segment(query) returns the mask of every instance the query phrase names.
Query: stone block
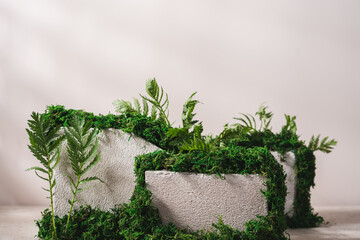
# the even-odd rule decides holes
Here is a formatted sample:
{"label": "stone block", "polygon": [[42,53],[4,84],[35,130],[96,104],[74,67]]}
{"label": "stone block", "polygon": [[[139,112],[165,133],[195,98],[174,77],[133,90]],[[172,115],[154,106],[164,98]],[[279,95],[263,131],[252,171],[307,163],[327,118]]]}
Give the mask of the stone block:
{"label": "stone block", "polygon": [[[149,153],[159,149],[158,147],[148,142],[143,139],[132,134],[125,133],[118,129],[105,129],[98,134],[99,142],[98,148],[101,152],[101,158],[97,165],[88,171],[83,177],[93,176],[97,176],[106,183],[95,181],[88,183],[89,187],[82,192],[77,194],[78,201],[73,208],[77,208],[81,205],[87,204],[93,207],[98,207],[103,210],[108,210],[112,208],[117,204],[123,203],[127,203],[132,195],[135,187],[135,183],[134,166],[135,156],[142,154]],[[67,176],[73,176],[70,161],[67,156],[66,149],[66,143],[64,143],[61,154],[61,158],[54,172],[57,183],[55,187],[55,214],[61,216],[68,213],[70,206],[67,199],[72,199],[72,193],[70,189],[70,181]]]}
{"label": "stone block", "polygon": [[152,205],[158,208],[162,219],[163,223],[167,223],[172,222],[179,227],[188,227],[193,230],[198,230],[203,228],[210,229],[212,223],[217,223],[219,215],[222,216],[224,223],[244,231],[244,223],[252,219],[256,219],[256,215],[266,216],[268,211],[265,197],[260,190],[266,190],[264,179],[258,175],[250,175],[226,174],[223,181],[218,175],[194,174],[196,173],[161,171],[145,171],[146,186],[152,193],[153,200]]}

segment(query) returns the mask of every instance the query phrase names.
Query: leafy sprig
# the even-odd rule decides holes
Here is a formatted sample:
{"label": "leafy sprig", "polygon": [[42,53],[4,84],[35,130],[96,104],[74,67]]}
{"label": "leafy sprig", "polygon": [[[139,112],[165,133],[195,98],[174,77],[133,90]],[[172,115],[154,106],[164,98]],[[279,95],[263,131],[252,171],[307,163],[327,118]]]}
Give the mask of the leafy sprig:
{"label": "leafy sprig", "polygon": [[286,131],[290,131],[291,133],[296,134],[297,128],[295,120],[296,120],[296,116],[292,116],[292,117],[289,115],[285,114],[286,124],[281,128]]}
{"label": "leafy sprig", "polygon": [[269,128],[272,119],[273,113],[271,112],[267,112],[268,107],[262,104],[259,108],[257,112],[255,113],[259,118],[260,122],[260,126],[261,127],[257,128],[258,125],[256,120],[255,117],[250,114],[246,114],[242,113],[240,114],[244,117],[237,118],[235,117],[234,119],[238,120],[242,123],[238,123],[242,126],[241,131],[243,133],[262,132],[271,128]]}
{"label": "leafy sprig", "polygon": [[255,114],[255,115],[259,116],[260,121],[261,123],[259,131],[264,131],[268,129],[269,129],[270,123],[272,119],[273,115],[273,113],[271,112],[267,112],[267,110],[268,106],[266,106],[263,104],[261,104],[258,110]]}
{"label": "leafy sprig", "polygon": [[52,237],[56,239],[56,226],[54,216],[54,194],[55,196],[54,188],[56,184],[56,179],[54,179],[54,170],[58,163],[60,158],[61,146],[65,136],[60,136],[60,126],[50,129],[50,120],[45,120],[43,115],[39,115],[38,113],[32,112],[31,119],[32,120],[28,120],[28,125],[30,129],[26,129],[29,136],[30,144],[28,147],[35,157],[39,160],[43,167],[31,167],[25,171],[34,170],[36,175],[41,179],[49,183],[49,189],[42,188],[50,194],[49,198],[51,202],[52,226],[53,228]]}
{"label": "leafy sprig", "polygon": [[[130,101],[121,100],[119,99],[114,101],[113,104],[115,107],[115,111],[121,114],[131,113],[140,114],[146,116],[148,116],[149,112],[149,107],[148,102],[144,99],[142,99],[142,108],[138,99],[133,97],[134,107]],[[156,106],[152,105],[150,116],[152,120],[155,120],[157,116],[157,111]]]}
{"label": "leafy sprig", "polygon": [[309,143],[308,148],[312,150],[314,152],[319,150],[325,153],[330,153],[334,147],[335,145],[336,147],[337,141],[334,139],[328,140],[328,137],[323,138],[320,142],[320,135],[316,136],[316,137],[313,135],[310,140]]}
{"label": "leafy sprig", "polygon": [[[146,91],[149,96],[149,97],[144,96],[140,94],[141,97],[145,100],[152,104],[159,112],[159,119],[164,122],[169,126],[171,126],[171,124],[168,117],[169,117],[169,109],[168,111],[169,103],[168,95],[166,92],[164,96],[164,91],[162,87],[159,87],[158,83],[157,83],[155,78],[151,79],[146,82]],[[156,116],[154,111],[153,110],[151,116]],[[165,95],[165,100],[164,98]]]}
{"label": "leafy sprig", "polygon": [[76,197],[77,193],[79,193],[84,190],[80,186],[85,184],[89,182],[97,180],[103,182],[99,177],[93,176],[84,178],[83,176],[100,161],[100,152],[98,152],[98,138],[97,140],[98,129],[95,128],[90,130],[91,122],[87,122],[86,125],[84,119],[79,120],[79,117],[75,117],[71,123],[69,127],[65,128],[65,134],[68,144],[67,150],[70,161],[75,178],[68,176],[71,184],[71,190],[73,194],[72,201],[69,200],[70,208],[66,225],[66,229],[68,227],[73,206],[77,202]]}

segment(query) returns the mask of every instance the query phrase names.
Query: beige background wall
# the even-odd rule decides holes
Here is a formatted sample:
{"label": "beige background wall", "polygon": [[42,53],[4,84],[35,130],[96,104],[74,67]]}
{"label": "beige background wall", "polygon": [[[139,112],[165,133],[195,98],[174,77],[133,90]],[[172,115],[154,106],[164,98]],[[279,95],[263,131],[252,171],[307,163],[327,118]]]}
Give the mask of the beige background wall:
{"label": "beige background wall", "polygon": [[297,116],[298,133],[305,140],[318,133],[338,139],[339,143],[331,155],[317,154],[316,188],[312,192],[313,205],[360,205],[359,173],[360,165],[358,150],[360,143],[360,1],[354,1],[192,1],[96,1],[0,0],[0,205],[31,204],[47,204],[46,193],[40,188],[41,182],[32,174],[23,170],[38,163],[26,147],[28,140],[25,130],[31,111],[44,111],[46,105],[61,104],[69,108],[82,109],[96,113],[114,112],[112,102],[119,97],[128,100],[140,93],[144,93],[145,80],[155,77],[170,96],[170,117],[179,125],[182,105],[192,92],[198,91],[197,98],[204,103],[196,109],[198,119],[202,120],[207,133],[218,134],[225,123],[234,122],[233,117],[239,116],[239,112],[254,113],[262,102],[266,101],[274,113],[273,128],[276,132],[284,122],[284,113]]}

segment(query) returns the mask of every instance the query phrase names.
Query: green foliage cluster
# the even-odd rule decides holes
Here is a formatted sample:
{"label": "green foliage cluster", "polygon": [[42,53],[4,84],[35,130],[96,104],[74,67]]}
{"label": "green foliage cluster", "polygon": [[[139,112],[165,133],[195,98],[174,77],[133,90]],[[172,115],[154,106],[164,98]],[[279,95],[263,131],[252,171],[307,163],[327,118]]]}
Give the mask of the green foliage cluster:
{"label": "green foliage cluster", "polygon": [[106,115],[96,115],[81,110],[67,109],[63,106],[59,105],[54,106],[52,105],[47,107],[46,111],[43,114],[45,119],[49,119],[52,127],[63,126],[69,126],[69,124],[75,116],[85,120],[85,122],[91,122],[91,127],[101,129],[111,128],[120,129],[125,132],[134,134],[146,140],[163,149],[169,149],[169,140],[166,136],[168,126],[159,120],[154,120],[147,116],[136,113],[127,113],[119,115],[110,114]]}
{"label": "green foliage cluster", "polygon": [[68,175],[71,184],[70,186],[73,197],[71,201],[69,199],[68,201],[70,205],[69,215],[65,229],[68,227],[74,203],[77,202],[76,197],[77,193],[82,192],[84,188],[83,185],[89,182],[97,180],[104,182],[96,176],[86,177],[84,179],[84,175],[99,162],[100,158],[100,152],[98,152],[98,138],[97,140],[98,129],[94,128],[90,131],[91,124],[89,121],[86,125],[84,119],[80,120],[79,117],[75,117],[71,123],[69,127],[65,128],[65,134],[67,141],[68,145],[67,150],[72,169],[76,179]]}
{"label": "green foliage cluster", "polygon": [[324,219],[313,212],[310,200],[310,189],[315,186],[314,180],[315,176],[315,160],[314,151],[320,150],[325,153],[329,153],[337,143],[334,139],[328,141],[328,137],[323,138],[320,142],[320,135],[311,138],[307,146],[304,140],[303,142],[296,133],[297,128],[295,122],[296,118],[285,114],[285,118],[286,122],[279,133],[274,133],[268,128],[273,114],[270,112],[266,112],[267,107],[262,105],[257,113],[264,128],[256,129],[256,119],[250,115],[243,114],[244,118],[234,118],[240,120],[242,124],[226,125],[222,133],[218,136],[217,141],[221,146],[241,146],[250,148],[256,146],[261,147],[265,147],[271,151],[276,151],[282,153],[290,151],[294,152],[296,159],[295,166],[294,166],[297,177],[295,201],[294,202],[294,215],[291,217],[287,216],[287,225],[292,228],[311,227],[315,227],[322,223]]}
{"label": "green foliage cluster", "polygon": [[212,143],[211,138],[202,136],[203,128],[202,123],[197,120],[193,120],[195,115],[194,110],[199,101],[192,98],[196,93],[195,91],[186,101],[183,106],[182,117],[182,127],[173,127],[169,119],[169,103],[168,94],[164,94],[163,88],[159,86],[155,78],[147,81],[145,89],[149,97],[147,97],[140,94],[143,100],[143,112],[138,99],[134,98],[134,108],[131,103],[131,102],[123,100],[117,100],[113,102],[116,111],[122,114],[132,114],[130,113],[141,114],[144,116],[148,115],[149,104],[152,104],[151,119],[153,120],[157,119],[168,127],[166,134],[166,136],[170,141],[169,146],[162,149],[171,149],[172,151],[183,152],[187,152],[196,150],[207,151],[213,150],[215,146]]}
{"label": "green foliage cluster", "polygon": [[[42,117],[50,123],[51,128],[68,127],[74,117],[89,124],[89,127],[101,129],[110,128],[120,129],[128,133],[133,133],[165,150],[136,157],[136,168],[137,184],[130,203],[116,206],[112,211],[106,212],[88,207],[82,207],[67,216],[51,218],[51,212],[47,210],[43,213],[43,218],[37,222],[40,239],[51,239],[51,220],[62,228],[70,222],[66,232],[56,231],[60,239],[285,239],[283,233],[286,227],[314,227],[323,221],[322,217],[314,214],[310,204],[310,188],[314,186],[315,168],[315,157],[313,152],[318,150],[329,153],[337,141],[313,136],[308,145],[301,141],[296,133],[296,116],[285,115],[286,123],[279,133],[273,133],[270,126],[273,114],[269,112],[267,106],[261,105],[255,116],[244,114],[239,118],[234,118],[240,122],[231,125],[226,124],[220,135],[216,137],[204,136],[202,123],[194,119],[195,115],[194,110],[199,101],[194,99],[196,92],[187,99],[183,106],[181,127],[173,127],[169,119],[169,101],[168,96],[155,80],[151,79],[146,84],[147,96],[140,95],[142,99],[142,107],[138,99],[134,98],[134,107],[130,101],[117,100],[113,103],[119,115],[108,114],[104,116],[71,109],[66,109],[62,106],[49,106]],[[204,231],[192,232],[187,229],[179,229],[172,224],[162,225],[157,209],[151,206],[151,192],[145,188],[145,170],[160,170],[162,169],[179,172],[190,172],[222,175],[227,173],[250,174],[260,174],[267,177],[265,195],[268,205],[268,214],[246,223],[246,231],[239,231],[224,224],[221,218],[213,225],[216,230],[212,232]],[[286,152],[293,151],[296,156],[295,171],[297,175],[297,189],[293,217],[284,216],[284,204],[286,193],[285,178],[280,165],[274,159],[270,151]]]}
{"label": "green foliage cluster", "polygon": [[[33,118],[27,122],[30,129],[26,129],[29,136],[30,143],[29,148],[35,157],[39,160],[43,167],[33,167],[26,170],[34,170],[36,175],[41,179],[49,183],[49,189],[42,188],[49,193],[50,202],[51,210],[51,219],[52,227],[48,229],[52,229],[52,237],[56,237],[56,226],[54,216],[54,194],[55,196],[54,188],[56,184],[56,179],[54,179],[54,170],[60,159],[61,145],[64,139],[64,136],[60,136],[60,127],[58,127],[51,129],[50,121],[46,120],[43,116],[37,113],[33,112],[31,116]],[[40,176],[38,172],[40,172]]]}
{"label": "green foliage cluster", "polygon": [[146,86],[146,91],[149,97],[146,97],[140,94],[142,98],[143,107],[142,108],[138,99],[134,97],[134,108],[130,101],[121,100],[119,99],[114,101],[113,104],[117,112],[121,114],[131,113],[145,115],[143,116],[148,116],[149,110],[149,105],[148,103],[152,104],[151,112],[150,116],[153,121],[157,119],[165,124],[170,127],[171,125],[169,119],[168,120],[169,113],[168,109],[169,105],[168,94],[165,94],[165,100],[163,99],[164,95],[164,89],[158,85],[155,78],[147,81]]}
{"label": "green foliage cluster", "polygon": [[[262,147],[257,147],[251,148],[230,146],[222,148],[209,152],[199,151],[177,154],[164,151],[158,151],[136,157],[135,166],[135,173],[137,177],[137,191],[148,191],[145,187],[145,171],[150,170],[165,170],[177,172],[190,172],[210,174],[216,174],[221,177],[224,174],[236,173],[243,174],[259,174],[267,178],[266,183],[267,189],[263,193],[267,200],[268,210],[268,215],[251,221],[246,224],[246,231],[241,232],[228,227],[227,228],[230,232],[227,239],[285,239],[283,233],[286,228],[284,212],[284,206],[286,193],[285,178],[282,168],[267,149]],[[222,239],[220,234],[218,239]],[[136,190],[134,196],[136,198]]]}
{"label": "green foliage cluster", "polygon": [[[68,227],[73,206],[77,201],[75,197],[77,193],[84,189],[79,186],[91,181],[98,180],[102,181],[95,176],[80,179],[85,173],[97,164],[100,159],[100,154],[97,149],[98,141],[96,137],[98,131],[95,127],[90,133],[90,121],[85,126],[85,120],[75,117],[69,127],[64,128],[65,134],[60,134],[60,126],[52,128],[50,124],[50,119],[33,112],[31,116],[32,120],[27,121],[30,129],[26,129],[29,136],[30,143],[29,147],[34,156],[39,160],[43,167],[33,167],[26,170],[35,170],[36,175],[41,179],[49,182],[49,189],[45,189],[50,195],[51,217],[52,221],[51,238],[56,240],[58,231],[55,220],[54,207],[54,197],[55,193],[54,188],[56,184],[56,179],[54,176],[54,170],[59,162],[62,142],[67,139],[67,150],[73,171],[76,177],[75,183],[71,176],[68,176],[71,183],[70,187],[73,194],[72,200],[68,200],[70,206],[69,215],[65,229]],[[48,176],[40,176],[38,171]]]}
{"label": "green foliage cluster", "polygon": [[[169,153],[165,151],[158,151],[136,157],[135,170],[137,184],[133,195],[129,204],[122,204],[107,212],[89,207],[82,207],[71,215],[71,224],[66,232],[57,231],[60,239],[215,239],[267,239],[271,240],[286,239],[283,233],[286,228],[284,213],[284,204],[286,192],[286,187],[284,183],[285,177],[280,166],[266,148],[260,148],[229,147],[209,153],[201,151],[194,151],[184,154]],[[268,189],[263,193],[266,197],[269,211],[268,215],[259,217],[246,223],[246,231],[240,231],[225,225],[220,217],[218,222],[213,224],[214,231],[199,230],[194,232],[187,229],[181,229],[172,224],[163,225],[157,209],[151,205],[151,192],[145,188],[145,171],[166,169],[172,171],[189,171],[220,175],[225,173],[260,174],[267,177],[266,185]],[[39,229],[38,236],[42,239],[48,239],[51,235],[50,228],[50,214],[47,209],[43,214],[43,218],[37,222]],[[66,215],[62,218],[56,217],[56,224],[60,227],[64,227],[66,223]]]}

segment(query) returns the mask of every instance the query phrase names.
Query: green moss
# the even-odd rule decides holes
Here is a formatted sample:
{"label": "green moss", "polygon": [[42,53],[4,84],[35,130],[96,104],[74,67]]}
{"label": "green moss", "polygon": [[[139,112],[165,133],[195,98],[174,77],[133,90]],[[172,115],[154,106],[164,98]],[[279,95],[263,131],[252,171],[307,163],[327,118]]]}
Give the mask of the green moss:
{"label": "green moss", "polygon": [[[228,140],[223,147],[217,147],[210,152],[194,151],[179,154],[170,144],[170,139],[165,135],[169,128],[163,122],[135,113],[130,113],[119,115],[96,115],[82,111],[70,109],[66,109],[62,106],[49,106],[44,114],[45,118],[50,119],[53,127],[58,126],[67,126],[69,122],[76,115],[91,122],[92,126],[100,129],[111,128],[120,129],[128,133],[132,133],[168,151],[158,151],[137,157],[135,169],[137,181],[134,193],[129,204],[122,204],[107,212],[83,206],[72,214],[69,229],[65,232],[61,230],[65,227],[67,215],[62,218],[56,217],[59,239],[285,239],[283,233],[286,228],[286,224],[291,227],[311,227],[323,222],[322,218],[313,213],[310,203],[310,187],[314,187],[315,165],[315,158],[313,153],[294,133],[284,130],[276,135],[269,130],[244,135]],[[194,233],[186,229],[180,229],[172,224],[162,225],[158,210],[151,206],[151,192],[146,189],[144,174],[146,170],[159,170],[161,169],[179,172],[190,172],[222,175],[227,173],[250,174],[260,174],[267,177],[265,196],[268,204],[268,214],[246,223],[246,231],[239,231],[224,224],[221,219],[212,225],[217,229],[212,232],[199,231]],[[284,216],[284,205],[286,193],[285,177],[280,166],[268,151],[277,151],[281,153],[292,151],[296,154],[295,170],[298,178],[296,198],[294,205],[295,211],[293,217]],[[50,211],[44,210],[42,219],[37,222],[39,229],[38,235],[42,239],[51,239]]]}
{"label": "green moss", "polygon": [[[137,177],[137,186],[132,199],[135,200],[139,198],[138,194],[149,191],[145,187],[145,171],[150,170],[166,170],[178,172],[189,172],[211,174],[228,174],[232,173],[245,174],[260,174],[267,178],[266,183],[267,189],[264,193],[267,200],[268,208],[268,215],[251,221],[246,224],[246,231],[242,232],[232,229],[232,236],[238,236],[234,239],[283,239],[283,233],[286,228],[284,212],[284,205],[286,193],[285,178],[282,168],[276,161],[266,148],[260,147],[249,148],[241,147],[226,147],[207,153],[200,151],[195,151],[184,154],[175,154],[164,151],[158,151],[136,157],[135,166],[135,173]],[[228,227],[228,230],[232,228]]]}
{"label": "green moss", "polygon": [[[252,149],[241,147],[230,147],[207,153],[198,151],[185,154],[175,154],[164,151],[157,151],[136,157],[135,172],[137,179],[134,193],[129,204],[122,204],[107,212],[89,207],[82,207],[71,216],[70,224],[68,231],[61,231],[66,223],[66,215],[62,218],[56,217],[56,221],[59,239],[267,239],[271,240],[286,239],[283,234],[286,228],[284,212],[284,206],[286,191],[286,187],[284,183],[285,177],[280,166],[266,148],[257,147]],[[187,229],[181,229],[172,224],[162,225],[158,210],[151,205],[151,192],[145,188],[145,171],[166,169],[172,171],[187,171],[210,174],[238,173],[245,174],[261,174],[267,178],[266,183],[267,188],[263,193],[267,199],[268,209],[268,215],[259,217],[246,223],[246,231],[240,231],[224,224],[220,218],[218,222],[213,224],[215,230],[211,232],[202,230],[194,232]],[[37,222],[39,229],[38,236],[42,239],[49,239],[51,235],[50,227],[51,213],[46,210],[43,214],[43,218]]]}
{"label": "green moss", "polygon": [[315,227],[324,222],[324,219],[313,212],[313,208],[311,207],[310,194],[310,189],[315,186],[314,180],[315,176],[315,158],[314,154],[297,135],[290,131],[284,129],[279,133],[275,134],[269,130],[262,132],[257,132],[250,134],[245,134],[235,139],[230,140],[224,145],[233,146],[242,146],[246,147],[261,146],[273,151],[284,153],[290,151],[294,152],[296,158],[295,167],[294,166],[297,179],[296,192],[294,203],[294,213],[292,217],[286,216],[288,228],[302,228]]}
{"label": "green moss", "polygon": [[47,106],[47,109],[43,115],[44,115],[46,119],[51,119],[51,123],[52,127],[61,126],[68,126],[70,121],[76,116],[92,123],[92,127],[96,127],[99,129],[104,129],[109,128],[120,129],[128,133],[132,133],[146,140],[163,149],[169,149],[169,139],[165,136],[168,128],[163,122],[157,120],[153,120],[149,117],[140,114],[132,113],[117,115],[110,114],[106,115],[96,115],[81,110],[67,109],[60,105],[54,106]]}

